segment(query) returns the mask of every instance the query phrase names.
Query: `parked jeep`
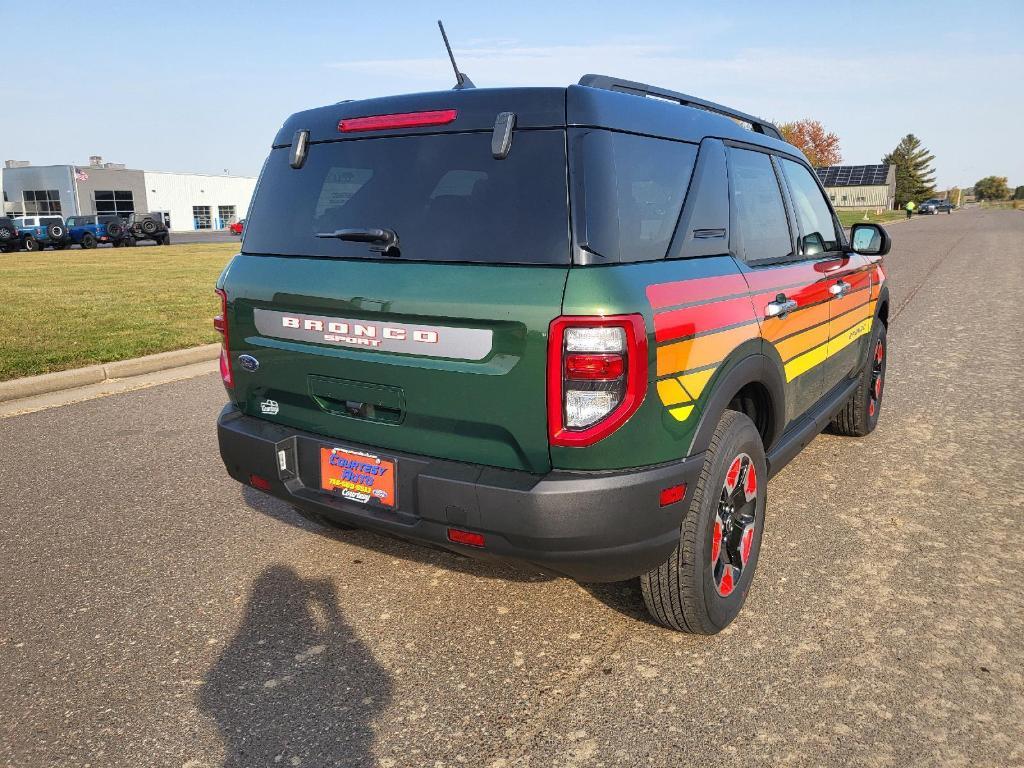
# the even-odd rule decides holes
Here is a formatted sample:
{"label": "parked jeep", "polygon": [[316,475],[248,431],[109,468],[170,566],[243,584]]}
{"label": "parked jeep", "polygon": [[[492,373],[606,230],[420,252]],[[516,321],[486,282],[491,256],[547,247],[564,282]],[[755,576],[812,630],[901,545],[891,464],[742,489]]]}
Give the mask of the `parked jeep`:
{"label": "parked jeep", "polygon": [[160,245],[170,245],[170,237],[162,215],[158,213],[132,213],[127,220],[127,227],[132,239],[130,244],[134,245],[137,240],[151,240]]}
{"label": "parked jeep", "polygon": [[71,241],[85,249],[91,249],[102,243],[108,243],[116,247],[120,247],[126,244],[127,229],[124,221],[116,215],[81,215],[68,218],[67,225]]}
{"label": "parked jeep", "polygon": [[61,216],[36,216],[18,217],[14,221],[20,235],[20,246],[28,251],[34,251],[41,250],[49,246],[55,249],[63,249],[71,246],[71,240],[65,222]]}
{"label": "parked jeep", "polygon": [[4,216],[0,218],[0,251],[8,253],[19,250],[21,246],[19,230],[13,219]]}
{"label": "parked jeep", "polygon": [[242,247],[216,283],[222,310],[214,322],[224,341],[219,368],[230,401],[217,420],[220,451],[229,475],[322,522],[367,528],[467,554],[508,559],[588,583],[639,578],[645,603],[654,619],[677,630],[713,634],[733,621],[749,593],[764,533],[768,481],[822,429],[864,437],[878,424],[886,369],[889,296],[881,260],[891,244],[882,226],[859,222],[848,240],[808,160],[769,123],[731,108],[640,83],[590,75],[568,88],[463,89],[340,103],[294,114],[275,137],[255,195]]}

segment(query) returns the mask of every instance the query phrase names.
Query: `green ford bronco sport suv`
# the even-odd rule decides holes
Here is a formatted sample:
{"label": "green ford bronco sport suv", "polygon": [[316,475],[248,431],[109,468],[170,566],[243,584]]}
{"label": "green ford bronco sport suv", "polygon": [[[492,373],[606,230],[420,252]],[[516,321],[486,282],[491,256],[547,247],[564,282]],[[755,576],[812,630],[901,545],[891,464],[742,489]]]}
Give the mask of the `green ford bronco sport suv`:
{"label": "green ford bronco sport suv", "polygon": [[685,632],[716,633],[736,616],[749,592],[764,531],[767,482],[821,430],[864,436],[876,426],[883,391],[889,299],[881,261],[891,242],[881,226],[857,223],[848,240],[810,166],[771,124],[723,106],[643,84],[590,75],[568,88],[470,89],[346,102],[297,113],[280,130],[261,174],[241,248],[217,281],[223,310],[214,323],[224,338],[220,371],[230,399],[217,421],[221,456],[232,478],[282,499],[320,522],[371,529],[468,554],[517,561],[587,583],[641,578],[644,600],[656,621]]}

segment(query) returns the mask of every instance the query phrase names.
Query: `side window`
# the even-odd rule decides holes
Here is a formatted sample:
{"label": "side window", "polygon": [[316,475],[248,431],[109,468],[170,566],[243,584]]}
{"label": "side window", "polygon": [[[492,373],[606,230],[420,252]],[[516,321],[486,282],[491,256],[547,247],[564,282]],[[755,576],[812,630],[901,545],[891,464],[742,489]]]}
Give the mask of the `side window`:
{"label": "side window", "polygon": [[820,189],[808,170],[801,164],[785,159],[780,159],[786,177],[789,183],[794,207],[801,234],[801,251],[804,256],[810,257],[824,252],[836,250],[839,246],[839,238],[830,209]]}
{"label": "side window", "polygon": [[616,262],[633,262],[663,259],[676,226],[697,155],[697,145],[675,141],[595,129],[577,129],[570,133],[571,160],[576,188],[579,192],[573,199],[577,243],[606,260]]}
{"label": "side window", "polygon": [[733,235],[738,239],[744,260],[750,263],[787,258],[793,253],[790,232],[780,187],[770,157],[763,153],[730,147],[729,152],[729,169],[734,220]]}

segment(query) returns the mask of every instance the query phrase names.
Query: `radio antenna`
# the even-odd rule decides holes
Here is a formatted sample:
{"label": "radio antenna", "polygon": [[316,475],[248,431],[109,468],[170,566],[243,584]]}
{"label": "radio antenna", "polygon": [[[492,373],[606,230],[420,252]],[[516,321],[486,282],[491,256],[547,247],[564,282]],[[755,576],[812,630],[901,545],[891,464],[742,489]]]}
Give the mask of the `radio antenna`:
{"label": "radio antenna", "polygon": [[453,89],[460,90],[458,89],[475,88],[474,84],[467,75],[459,71],[446,33],[441,20],[438,20],[438,26],[442,35],[444,43],[454,71],[456,76],[457,82]]}

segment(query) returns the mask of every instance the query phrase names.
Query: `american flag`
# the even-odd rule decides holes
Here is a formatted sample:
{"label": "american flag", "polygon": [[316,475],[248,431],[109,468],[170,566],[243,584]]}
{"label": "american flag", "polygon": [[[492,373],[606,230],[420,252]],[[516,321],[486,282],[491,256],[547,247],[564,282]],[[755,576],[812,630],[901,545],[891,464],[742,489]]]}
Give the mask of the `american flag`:
{"label": "american flag", "polygon": [[88,175],[85,171],[76,168],[74,175],[76,181],[84,182],[88,180]]}

